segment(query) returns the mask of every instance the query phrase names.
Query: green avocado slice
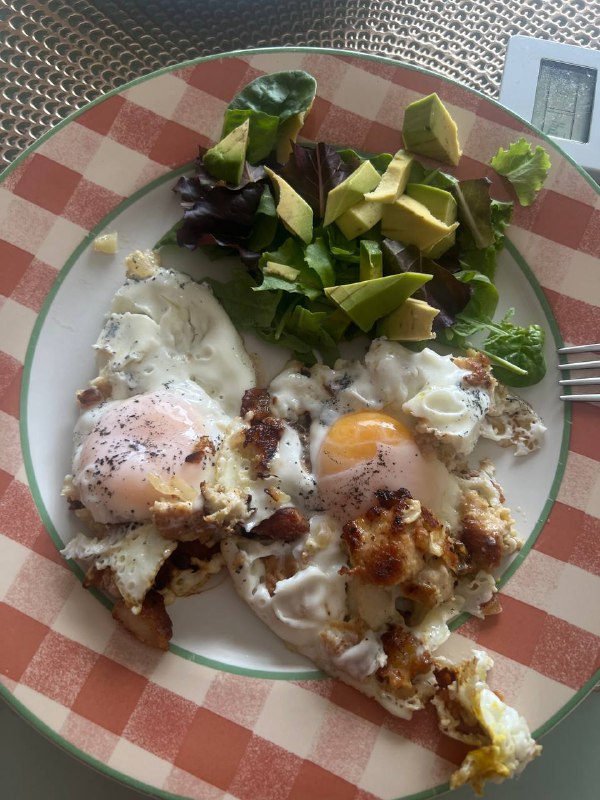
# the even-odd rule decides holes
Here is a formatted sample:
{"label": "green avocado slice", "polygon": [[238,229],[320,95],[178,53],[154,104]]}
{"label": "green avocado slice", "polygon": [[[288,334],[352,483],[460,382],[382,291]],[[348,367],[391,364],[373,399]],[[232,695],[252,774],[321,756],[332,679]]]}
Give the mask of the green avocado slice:
{"label": "green avocado slice", "polygon": [[345,312],[352,321],[364,332],[368,332],[377,320],[387,315],[397,308],[411,295],[433,277],[422,273],[404,272],[404,273],[377,278],[356,283],[324,288],[325,295]]}
{"label": "green avocado slice", "polygon": [[249,131],[249,120],[247,119],[235,128],[216,144],[205,152],[203,159],[203,165],[212,176],[218,179],[237,186],[241,180],[245,163]]}

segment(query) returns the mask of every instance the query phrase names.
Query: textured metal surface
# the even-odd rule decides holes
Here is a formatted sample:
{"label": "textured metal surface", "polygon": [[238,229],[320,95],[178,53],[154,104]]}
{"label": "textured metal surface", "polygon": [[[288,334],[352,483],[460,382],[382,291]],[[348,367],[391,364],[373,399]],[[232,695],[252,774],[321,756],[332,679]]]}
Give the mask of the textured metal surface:
{"label": "textured metal surface", "polygon": [[404,2],[393,0],[287,0],[127,0],[120,2],[77,0],[38,2],[23,0],[0,0],[1,58],[5,64],[0,109],[1,134],[0,157],[7,164],[40,135],[65,116],[106,91],[153,70],[199,56],[236,49],[274,45],[334,47],[386,55],[439,72],[495,97],[498,93],[508,38],[516,33],[591,47],[600,47],[600,0],[462,0],[419,0]]}

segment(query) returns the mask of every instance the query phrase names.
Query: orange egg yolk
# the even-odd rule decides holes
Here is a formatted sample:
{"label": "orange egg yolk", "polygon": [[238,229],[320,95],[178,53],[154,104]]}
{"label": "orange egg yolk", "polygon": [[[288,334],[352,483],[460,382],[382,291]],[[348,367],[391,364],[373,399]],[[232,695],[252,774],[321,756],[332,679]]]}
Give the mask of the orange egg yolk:
{"label": "orange egg yolk", "polygon": [[410,430],[396,419],[383,413],[370,411],[362,411],[345,415],[337,420],[330,428],[320,450],[318,460],[318,471],[320,476],[329,476],[344,472],[358,464],[370,461],[377,456],[378,445],[387,445],[392,447],[408,442],[413,443],[414,439]]}

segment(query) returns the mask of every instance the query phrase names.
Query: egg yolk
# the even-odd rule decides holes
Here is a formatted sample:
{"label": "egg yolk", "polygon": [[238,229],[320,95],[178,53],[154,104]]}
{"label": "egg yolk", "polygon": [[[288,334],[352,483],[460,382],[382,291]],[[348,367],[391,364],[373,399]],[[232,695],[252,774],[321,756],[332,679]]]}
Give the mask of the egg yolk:
{"label": "egg yolk", "polygon": [[458,492],[456,480],[437,458],[423,456],[409,428],[396,419],[384,413],[373,411],[362,411],[342,416],[330,428],[319,450],[316,466],[319,493],[326,511],[345,521],[362,514],[374,504],[376,491],[406,489],[427,508],[444,521],[451,525],[455,523]]}
{"label": "egg yolk", "polygon": [[400,445],[404,442],[413,442],[413,436],[409,429],[393,417],[377,412],[365,411],[348,414],[338,419],[331,427],[320,450],[318,470],[321,476],[335,475],[361,463],[370,461],[376,457],[380,444],[392,447]]}
{"label": "egg yolk", "polygon": [[96,521],[106,523],[147,519],[150,515],[150,506],[162,496],[149,479],[152,475],[165,483],[176,477],[197,489],[205,471],[204,459],[185,459],[193,452],[200,437],[208,433],[202,413],[196,406],[166,392],[158,392],[127,399],[107,410],[87,437],[78,454],[74,480],[82,501]]}

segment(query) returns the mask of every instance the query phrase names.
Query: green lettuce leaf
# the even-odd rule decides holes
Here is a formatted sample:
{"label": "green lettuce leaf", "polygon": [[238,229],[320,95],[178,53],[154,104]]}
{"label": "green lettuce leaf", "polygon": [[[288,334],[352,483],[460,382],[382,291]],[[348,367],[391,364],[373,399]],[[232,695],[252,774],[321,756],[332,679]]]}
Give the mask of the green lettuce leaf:
{"label": "green lettuce leaf", "polygon": [[537,192],[542,188],[551,165],[550,159],[545,149],[538,145],[533,151],[530,144],[525,138],[521,138],[516,142],[511,144],[507,150],[500,148],[495,156],[491,159],[490,164],[497,173],[505,177],[510,181],[522,206],[529,206],[535,199]]}
{"label": "green lettuce leaf", "polygon": [[265,293],[255,293],[257,284],[243,268],[235,271],[233,278],[227,282],[221,282],[214,279],[204,278],[203,281],[211,286],[213,293],[222,305],[236,327],[247,329],[260,328],[269,328],[273,323],[281,296],[281,292]]}
{"label": "green lettuce leaf", "polygon": [[304,248],[298,240],[290,237],[276,250],[263,253],[260,259],[260,266],[263,267],[269,262],[286,265],[298,270],[298,277],[293,281],[274,275],[264,275],[263,282],[253,290],[257,293],[268,291],[280,291],[304,295],[311,300],[317,298],[322,294],[323,284],[319,274],[306,263]]}
{"label": "green lettuce leaf", "polygon": [[306,246],[305,251],[305,259],[307,266],[315,272],[319,277],[323,287],[333,286],[336,281],[335,265],[325,241],[322,237],[317,237],[314,242]]}

